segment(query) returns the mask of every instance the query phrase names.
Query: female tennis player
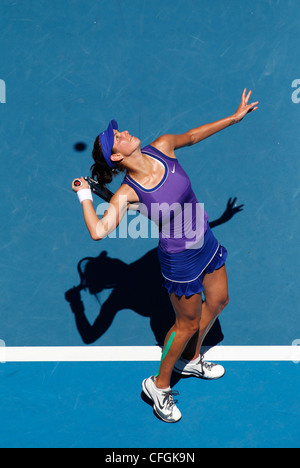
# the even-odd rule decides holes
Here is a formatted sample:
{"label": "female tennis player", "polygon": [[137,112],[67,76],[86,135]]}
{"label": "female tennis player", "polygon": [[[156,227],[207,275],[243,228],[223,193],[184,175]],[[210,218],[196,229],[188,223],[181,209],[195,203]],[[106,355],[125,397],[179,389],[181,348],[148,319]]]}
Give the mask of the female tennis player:
{"label": "female tennis player", "polygon": [[[193,145],[242,120],[246,114],[257,109],[258,101],[248,104],[252,92],[244,89],[240,105],[234,114],[224,119],[195,128],[183,134],[164,134],[143,149],[139,139],[125,131],[119,131],[117,121],[111,121],[106,131],[97,136],[93,151],[94,164],[91,168],[93,177],[104,187],[111,182],[114,174],[125,171],[125,177],[120,187],[112,197],[108,209],[100,220],[93,206],[92,194],[88,183],[82,177],[80,186],[73,181],[72,188],[77,194],[82,205],[84,219],[92,239],[101,240],[115,230],[127,210],[138,205],[141,212],[159,225],[159,238],[158,254],[164,281],[163,285],[168,290],[175,313],[176,321],[166,337],[158,374],[145,379],[142,384],[143,391],[152,400],[155,413],[165,422],[174,423],[182,418],[173,396],[177,394],[170,387],[170,381],[173,370],[183,375],[209,379],[216,379],[222,377],[226,371],[221,365],[205,362],[200,352],[203,340],[219,315],[228,303],[228,285],[225,264],[227,252],[214,236],[209,226],[207,215],[193,192],[189,178],[176,158],[175,151],[180,148]],[[201,301],[203,292],[205,301]]]}

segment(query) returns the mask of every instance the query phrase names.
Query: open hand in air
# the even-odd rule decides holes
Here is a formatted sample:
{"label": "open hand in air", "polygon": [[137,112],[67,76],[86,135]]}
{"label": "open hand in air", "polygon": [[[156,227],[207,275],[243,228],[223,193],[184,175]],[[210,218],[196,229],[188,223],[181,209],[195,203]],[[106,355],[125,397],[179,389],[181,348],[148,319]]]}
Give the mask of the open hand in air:
{"label": "open hand in air", "polygon": [[234,112],[234,117],[236,122],[240,122],[245,116],[247,114],[258,109],[258,105],[259,101],[253,102],[249,104],[248,104],[252,91],[250,90],[246,97],[246,91],[247,93],[246,87],[243,92],[241,102],[239,107],[235,113]]}

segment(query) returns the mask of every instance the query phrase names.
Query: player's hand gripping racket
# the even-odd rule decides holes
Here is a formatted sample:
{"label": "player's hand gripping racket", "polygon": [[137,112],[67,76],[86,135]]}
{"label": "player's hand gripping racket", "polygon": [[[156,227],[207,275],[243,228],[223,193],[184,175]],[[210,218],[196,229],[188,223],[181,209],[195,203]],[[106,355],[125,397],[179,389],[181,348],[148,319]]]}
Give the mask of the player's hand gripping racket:
{"label": "player's hand gripping racket", "polygon": [[[88,183],[92,192],[107,202],[110,202],[111,198],[112,198],[113,194],[111,191],[106,188],[101,187],[99,183],[95,180],[89,177],[84,178]],[[78,179],[77,178],[74,182],[74,187],[78,187],[82,185],[82,182]]]}

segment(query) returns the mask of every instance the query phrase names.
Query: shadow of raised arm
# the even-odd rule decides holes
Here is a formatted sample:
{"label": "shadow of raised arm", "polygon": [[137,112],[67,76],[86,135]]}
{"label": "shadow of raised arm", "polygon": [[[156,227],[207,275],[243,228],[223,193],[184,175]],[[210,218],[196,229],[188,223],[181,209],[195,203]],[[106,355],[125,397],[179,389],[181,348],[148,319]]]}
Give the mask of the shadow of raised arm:
{"label": "shadow of raised arm", "polygon": [[244,205],[234,206],[237,199],[237,197],[236,197],[232,200],[230,197],[227,203],[227,206],[223,214],[217,219],[209,223],[211,229],[212,228],[213,228],[220,225],[225,223],[231,219],[235,214],[243,210]]}

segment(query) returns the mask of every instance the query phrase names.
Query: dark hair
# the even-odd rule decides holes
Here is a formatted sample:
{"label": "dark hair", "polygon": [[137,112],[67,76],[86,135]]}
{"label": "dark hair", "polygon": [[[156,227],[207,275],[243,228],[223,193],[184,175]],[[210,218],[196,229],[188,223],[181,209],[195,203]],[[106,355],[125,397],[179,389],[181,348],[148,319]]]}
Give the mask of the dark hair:
{"label": "dark hair", "polygon": [[115,170],[109,167],[103,155],[103,154],[100,142],[98,135],[95,141],[92,155],[94,162],[90,169],[92,173],[92,178],[98,181],[101,186],[105,188],[107,184],[111,183],[114,176],[120,172],[124,172],[126,169],[122,167],[119,163],[116,163],[117,167]]}

